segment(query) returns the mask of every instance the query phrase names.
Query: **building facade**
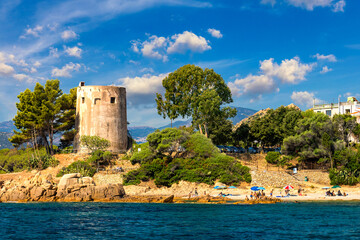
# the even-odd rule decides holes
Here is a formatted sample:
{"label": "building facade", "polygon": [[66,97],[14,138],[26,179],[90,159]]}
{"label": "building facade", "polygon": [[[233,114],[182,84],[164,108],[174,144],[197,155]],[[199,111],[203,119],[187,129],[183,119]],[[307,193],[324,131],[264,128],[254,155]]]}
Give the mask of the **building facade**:
{"label": "building facade", "polygon": [[109,150],[115,153],[126,152],[128,145],[127,122],[126,97],[126,89],[122,87],[110,86],[86,86],[82,81],[77,89],[76,117],[75,128],[76,126],[77,133],[74,140],[74,149],[78,152],[88,152],[88,149],[81,145],[80,140],[81,136],[85,135],[90,136],[97,136],[109,140],[111,145]]}
{"label": "building facade", "polygon": [[340,102],[340,98],[338,102],[338,103],[321,104],[315,105],[314,103],[313,110],[315,112],[320,112],[325,114],[331,117],[335,116],[337,114],[350,114],[356,117],[358,123],[360,123],[360,113],[359,115],[360,109],[360,104],[356,98],[354,97],[348,97],[346,102]]}

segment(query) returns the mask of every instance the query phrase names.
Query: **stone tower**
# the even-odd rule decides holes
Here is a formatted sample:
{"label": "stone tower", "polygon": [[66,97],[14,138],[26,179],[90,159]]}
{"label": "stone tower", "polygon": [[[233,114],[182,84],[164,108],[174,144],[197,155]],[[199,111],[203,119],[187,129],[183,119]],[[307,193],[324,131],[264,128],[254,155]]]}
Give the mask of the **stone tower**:
{"label": "stone tower", "polygon": [[77,89],[76,118],[75,124],[77,132],[74,141],[74,149],[78,152],[88,152],[88,150],[80,144],[80,139],[82,135],[97,136],[109,140],[111,144],[109,150],[115,153],[123,152],[127,150],[128,143],[127,126],[126,97],[126,89],[122,87],[110,86],[86,86],[82,81]]}

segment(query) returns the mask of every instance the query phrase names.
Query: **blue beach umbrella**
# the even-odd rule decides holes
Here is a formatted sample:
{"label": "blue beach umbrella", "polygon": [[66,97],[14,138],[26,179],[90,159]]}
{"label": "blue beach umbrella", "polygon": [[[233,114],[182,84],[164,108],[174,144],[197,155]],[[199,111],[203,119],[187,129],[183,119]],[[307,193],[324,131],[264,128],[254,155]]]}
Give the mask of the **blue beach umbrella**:
{"label": "blue beach umbrella", "polygon": [[257,189],[261,190],[265,190],[265,188],[264,187],[260,187]]}
{"label": "blue beach umbrella", "polygon": [[228,189],[236,189],[236,187],[234,186],[229,186]]}
{"label": "blue beach umbrella", "polygon": [[259,191],[259,187],[258,186],[254,186],[250,188],[252,189],[250,190],[255,191]]}

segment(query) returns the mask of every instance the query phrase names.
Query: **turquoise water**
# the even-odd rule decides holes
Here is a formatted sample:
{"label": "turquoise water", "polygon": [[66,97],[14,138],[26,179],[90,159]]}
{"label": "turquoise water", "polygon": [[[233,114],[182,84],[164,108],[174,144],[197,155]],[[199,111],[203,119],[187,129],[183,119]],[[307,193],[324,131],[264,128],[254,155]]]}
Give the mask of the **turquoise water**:
{"label": "turquoise water", "polygon": [[25,204],[5,203],[0,204],[0,239],[265,239],[269,240],[274,239],[360,239],[360,202],[331,203],[285,203],[270,205],[213,205],[191,204],[153,204],[131,203],[29,203]]}

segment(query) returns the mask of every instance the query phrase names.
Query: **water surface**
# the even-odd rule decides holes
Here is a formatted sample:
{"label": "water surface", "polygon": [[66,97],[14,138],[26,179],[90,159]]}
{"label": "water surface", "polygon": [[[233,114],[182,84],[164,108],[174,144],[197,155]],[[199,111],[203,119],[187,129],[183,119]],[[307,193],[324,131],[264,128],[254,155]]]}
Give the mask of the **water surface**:
{"label": "water surface", "polygon": [[156,204],[134,203],[28,203],[24,204],[4,203],[0,204],[0,239],[265,239],[269,240],[276,239],[360,239],[360,202],[323,202],[321,203],[285,203],[269,205],[218,205],[196,204]]}

